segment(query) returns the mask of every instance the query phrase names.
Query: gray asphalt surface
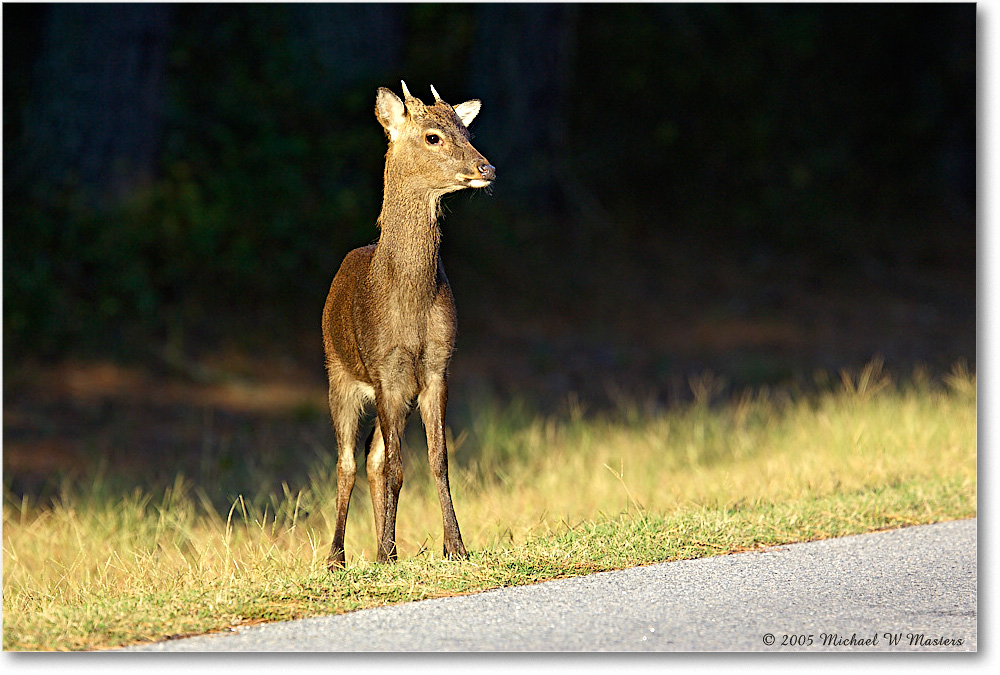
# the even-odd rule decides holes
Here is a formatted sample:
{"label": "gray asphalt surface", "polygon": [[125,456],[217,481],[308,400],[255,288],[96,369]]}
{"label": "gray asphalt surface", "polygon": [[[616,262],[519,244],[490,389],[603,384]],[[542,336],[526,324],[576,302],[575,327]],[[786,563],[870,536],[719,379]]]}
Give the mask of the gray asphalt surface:
{"label": "gray asphalt surface", "polygon": [[977,651],[977,521],[972,519],[776,548],[766,551],[660,564],[460,597],[437,599],[340,615],[249,627],[230,633],[208,635],[135,647],[131,651],[517,651]]}

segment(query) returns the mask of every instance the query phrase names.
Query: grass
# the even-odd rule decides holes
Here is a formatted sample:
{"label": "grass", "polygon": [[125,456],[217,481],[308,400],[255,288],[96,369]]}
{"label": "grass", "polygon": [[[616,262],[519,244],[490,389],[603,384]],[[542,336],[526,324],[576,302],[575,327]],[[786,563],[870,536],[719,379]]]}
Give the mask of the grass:
{"label": "grass", "polygon": [[452,486],[463,534],[472,554],[468,562],[441,559],[440,511],[423,452],[409,451],[397,531],[401,559],[397,565],[376,565],[366,484],[359,480],[348,525],[348,570],[328,574],[324,565],[332,531],[335,465],[329,460],[318,462],[307,485],[235,500],[227,513],[217,511],[208,493],[182,479],[156,495],[139,491],[121,496],[99,478],[86,486],[66,487],[58,500],[42,505],[6,494],[3,519],[3,647],[7,650],[98,649],[261,622],[341,612],[385,604],[466,593],[660,561],[684,559],[977,515],[976,376],[959,367],[940,382],[920,373],[896,384],[875,363],[813,394],[753,392],[720,401],[718,381],[708,376],[691,382],[696,401],[670,410],[625,403],[615,415],[587,416],[577,405],[561,416],[539,416],[523,405],[480,404],[452,444]]}

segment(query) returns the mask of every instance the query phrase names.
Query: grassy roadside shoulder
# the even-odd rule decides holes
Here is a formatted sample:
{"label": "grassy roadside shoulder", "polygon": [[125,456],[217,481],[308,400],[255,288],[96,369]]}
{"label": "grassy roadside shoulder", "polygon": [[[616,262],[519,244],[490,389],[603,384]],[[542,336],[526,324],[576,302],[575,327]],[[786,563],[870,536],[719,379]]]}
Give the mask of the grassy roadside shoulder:
{"label": "grassy roadside shoulder", "polygon": [[976,377],[960,369],[940,384],[921,378],[897,386],[872,366],[826,395],[777,400],[761,393],[713,404],[704,398],[683,409],[646,413],[630,408],[614,419],[538,418],[507,410],[484,411],[464,443],[477,451],[456,469],[456,504],[473,556],[467,561],[447,561],[439,557],[440,517],[431,483],[411,464],[401,504],[399,564],[371,564],[365,495],[358,495],[348,533],[349,569],[331,574],[324,569],[332,502],[328,470],[318,469],[311,483],[296,492],[236,500],[228,514],[219,513],[180,482],[157,499],[141,493],[118,497],[80,492],[48,506],[8,500],[4,507],[4,650],[61,650],[100,649],[263,622],[345,612],[379,605],[467,593],[644,564],[751,550],[777,545],[976,516]]}

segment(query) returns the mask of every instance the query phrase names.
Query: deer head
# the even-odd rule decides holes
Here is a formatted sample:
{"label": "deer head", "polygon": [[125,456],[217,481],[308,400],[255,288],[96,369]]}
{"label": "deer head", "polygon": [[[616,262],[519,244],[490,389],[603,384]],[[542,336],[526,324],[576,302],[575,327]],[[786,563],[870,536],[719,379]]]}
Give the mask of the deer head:
{"label": "deer head", "polygon": [[490,185],[495,179],[495,168],[472,146],[468,126],[479,112],[482,103],[477,99],[469,100],[453,107],[442,100],[432,85],[431,90],[436,102],[429,106],[411,95],[406,85],[402,81],[403,101],[387,88],[378,88],[375,112],[389,139],[386,170],[387,176],[394,168],[412,188],[437,195],[469,187],[480,188]]}

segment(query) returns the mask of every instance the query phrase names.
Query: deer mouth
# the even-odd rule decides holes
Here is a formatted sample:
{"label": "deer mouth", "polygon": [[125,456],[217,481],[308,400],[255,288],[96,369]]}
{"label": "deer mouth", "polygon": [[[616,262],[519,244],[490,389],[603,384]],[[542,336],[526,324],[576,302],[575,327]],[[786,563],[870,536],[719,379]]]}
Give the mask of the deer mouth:
{"label": "deer mouth", "polygon": [[489,180],[485,180],[481,177],[477,175],[469,175],[458,173],[460,174],[456,174],[456,179],[464,186],[475,188],[481,188],[489,186],[493,181]]}

